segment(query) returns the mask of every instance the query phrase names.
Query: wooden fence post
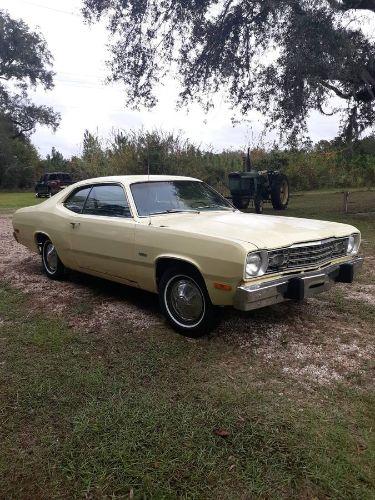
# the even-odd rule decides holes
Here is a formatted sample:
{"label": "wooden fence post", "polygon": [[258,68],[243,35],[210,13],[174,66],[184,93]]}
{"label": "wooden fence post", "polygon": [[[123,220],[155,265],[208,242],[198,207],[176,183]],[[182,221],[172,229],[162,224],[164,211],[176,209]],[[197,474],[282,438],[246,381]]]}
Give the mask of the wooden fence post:
{"label": "wooden fence post", "polygon": [[343,192],[343,209],[344,213],[348,214],[348,210],[349,200],[350,192],[346,191],[348,192]]}

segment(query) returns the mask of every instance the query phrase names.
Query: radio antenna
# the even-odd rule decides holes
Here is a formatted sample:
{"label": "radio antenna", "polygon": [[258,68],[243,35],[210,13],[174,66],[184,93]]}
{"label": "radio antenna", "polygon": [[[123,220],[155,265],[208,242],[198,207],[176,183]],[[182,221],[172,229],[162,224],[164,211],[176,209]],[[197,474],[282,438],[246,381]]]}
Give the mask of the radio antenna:
{"label": "radio antenna", "polygon": [[[149,137],[147,137],[147,177],[148,191],[150,187],[150,164],[149,145]],[[149,226],[152,225],[151,222],[151,215],[149,211]],[[150,195],[149,198],[150,199],[151,199]],[[151,194],[150,192],[149,194]]]}
{"label": "radio antenna", "polygon": [[148,180],[149,182],[150,174],[150,166],[149,149],[149,144],[147,140],[147,170]]}

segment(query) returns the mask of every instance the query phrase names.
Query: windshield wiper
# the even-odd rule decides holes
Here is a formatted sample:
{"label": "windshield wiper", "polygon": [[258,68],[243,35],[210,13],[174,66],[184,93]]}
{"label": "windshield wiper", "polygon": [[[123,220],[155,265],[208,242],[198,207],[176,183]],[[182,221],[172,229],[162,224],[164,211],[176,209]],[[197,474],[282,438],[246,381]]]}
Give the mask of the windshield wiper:
{"label": "windshield wiper", "polygon": [[199,210],[197,209],[171,209],[166,211],[168,212],[166,213],[179,213],[186,212],[199,213]]}
{"label": "windshield wiper", "polygon": [[227,210],[233,210],[232,207],[226,207],[218,205],[204,205],[197,207],[197,210],[206,209],[210,209]]}
{"label": "windshield wiper", "polygon": [[200,213],[199,210],[191,209],[168,209],[168,210],[157,212],[153,212],[148,215],[156,215],[174,213],[195,213],[199,214]]}

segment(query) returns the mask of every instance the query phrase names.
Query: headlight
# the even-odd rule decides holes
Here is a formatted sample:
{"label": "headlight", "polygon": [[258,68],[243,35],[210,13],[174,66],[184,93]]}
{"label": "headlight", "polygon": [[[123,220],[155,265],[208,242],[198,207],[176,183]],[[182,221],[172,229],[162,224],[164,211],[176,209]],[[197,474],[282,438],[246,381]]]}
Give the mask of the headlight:
{"label": "headlight", "polygon": [[354,255],[358,253],[360,245],[360,234],[356,233],[356,234],[351,235],[348,240],[347,254],[350,255]]}
{"label": "headlight", "polygon": [[268,265],[268,253],[264,251],[260,252],[253,252],[248,254],[247,257],[245,267],[245,279],[264,275],[266,273]]}

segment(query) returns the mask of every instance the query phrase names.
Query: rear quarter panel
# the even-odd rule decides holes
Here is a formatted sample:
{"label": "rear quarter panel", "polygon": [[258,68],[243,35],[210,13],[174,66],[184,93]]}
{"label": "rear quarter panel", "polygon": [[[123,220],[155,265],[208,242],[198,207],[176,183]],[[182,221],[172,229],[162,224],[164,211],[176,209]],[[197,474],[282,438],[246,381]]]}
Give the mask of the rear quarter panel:
{"label": "rear quarter panel", "polygon": [[35,206],[22,208],[16,211],[12,219],[13,228],[17,230],[17,238],[19,242],[31,250],[37,252],[38,250],[36,239],[37,233],[42,233],[49,237],[54,243],[58,250],[59,256],[63,263],[68,267],[74,268],[74,264],[69,253],[68,224],[65,218],[61,216],[59,209],[56,205],[60,199],[66,196],[67,192],[58,194]]}
{"label": "rear quarter panel", "polygon": [[34,230],[36,222],[36,214],[32,207],[26,207],[16,211],[12,218],[12,224],[15,231],[17,231],[17,241],[31,250],[37,252],[37,246],[35,242],[34,234]]}

